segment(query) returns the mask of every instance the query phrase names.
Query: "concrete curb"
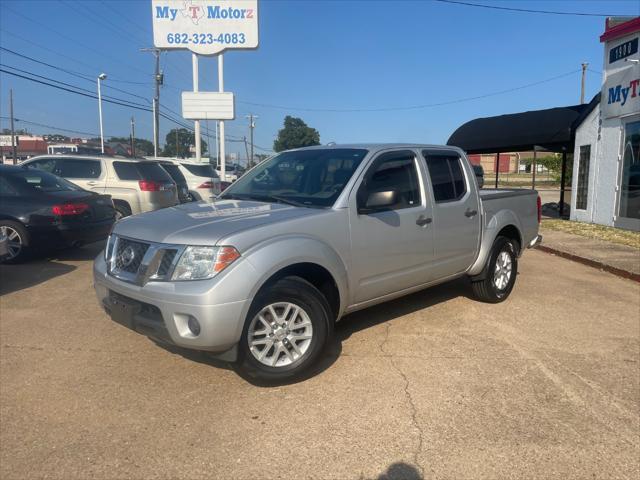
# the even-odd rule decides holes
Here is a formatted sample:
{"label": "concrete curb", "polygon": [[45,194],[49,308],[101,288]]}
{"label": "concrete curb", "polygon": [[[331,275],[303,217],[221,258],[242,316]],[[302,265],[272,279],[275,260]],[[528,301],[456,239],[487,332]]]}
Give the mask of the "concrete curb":
{"label": "concrete curb", "polygon": [[535,248],[544,252],[559,256],[585,265],[606,271],[620,277],[632,280],[640,283],[640,274],[614,267],[601,262],[579,256],[559,250],[543,245],[537,245]]}

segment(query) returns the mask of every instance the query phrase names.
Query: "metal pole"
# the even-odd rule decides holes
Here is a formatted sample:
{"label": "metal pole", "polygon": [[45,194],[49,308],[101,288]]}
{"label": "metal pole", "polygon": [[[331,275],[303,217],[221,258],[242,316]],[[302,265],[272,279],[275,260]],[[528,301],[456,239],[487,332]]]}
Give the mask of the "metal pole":
{"label": "metal pole", "polygon": [[534,153],[532,165],[532,189],[535,189],[536,178],[537,164],[537,149],[535,145],[534,148]]}
{"label": "metal pole", "polygon": [[495,189],[499,188],[498,187],[499,172],[500,160],[500,153],[497,153],[496,155],[496,159],[495,178]]}
{"label": "metal pole", "polygon": [[251,150],[249,159],[250,165],[253,165],[254,159],[254,137],[255,121],[253,121],[259,117],[252,114],[251,114],[246,117],[250,120],[249,128],[250,126],[250,140]]}
{"label": "metal pole", "polygon": [[135,121],[133,115],[131,118],[131,156],[134,157],[136,156],[135,151]]}
{"label": "metal pole", "polygon": [[[195,132],[194,136],[196,160],[201,162],[201,138],[200,121],[195,119],[194,124],[194,128]],[[199,79],[198,56],[194,53],[192,53],[192,59],[193,81],[193,91],[198,93],[199,87]]]}
{"label": "metal pole", "polygon": [[160,107],[159,103],[160,95],[160,83],[161,79],[159,67],[160,55],[160,51],[154,48],[155,62],[155,83],[154,110],[154,129],[155,133],[154,142],[156,153],[159,149],[159,113]]}
{"label": "metal pole", "polygon": [[[219,146],[220,144],[220,164],[221,180],[226,182],[226,166],[225,143],[225,136],[224,121],[220,121]],[[224,68],[223,53],[218,54],[218,80],[219,92],[224,92]]]}
{"label": "metal pole", "polygon": [[[155,120],[153,122],[153,136],[154,142],[153,140],[154,148],[154,157],[158,157],[158,142],[157,135],[158,137]],[[155,119],[156,105],[155,101],[154,99],[152,106],[152,112],[154,119]]]}
{"label": "metal pole", "polygon": [[14,122],[13,99],[13,92],[10,88],[9,96],[10,116],[11,138],[12,153],[13,159],[13,165],[17,164],[17,149]]}
{"label": "metal pole", "polygon": [[216,167],[219,167],[219,133],[218,131],[219,127],[219,123],[217,120],[215,123],[215,131],[214,135],[215,139],[216,151],[215,156],[216,154]]}
{"label": "metal pole", "polygon": [[582,69],[581,88],[580,103],[583,104],[585,103],[585,81],[586,71],[589,64],[585,62],[586,63],[582,63]]}
{"label": "metal pole", "polygon": [[179,140],[179,129],[177,128],[175,129],[176,145],[176,158],[178,158]]}
{"label": "metal pole", "polygon": [[101,79],[99,76],[97,80],[97,85],[99,113],[100,139],[101,137],[101,153],[104,154],[104,143],[103,124],[101,100]]}
{"label": "metal pole", "polygon": [[567,159],[567,155],[566,151],[563,151],[562,154],[561,177],[560,203],[559,210],[559,217],[562,218],[564,214],[564,197],[565,183],[566,179],[565,175]]}
{"label": "metal pole", "polygon": [[251,161],[249,159],[249,153],[248,148],[247,141],[245,136],[243,136],[243,143],[244,141],[245,150],[247,158],[247,168],[249,168],[253,165],[251,165]]}

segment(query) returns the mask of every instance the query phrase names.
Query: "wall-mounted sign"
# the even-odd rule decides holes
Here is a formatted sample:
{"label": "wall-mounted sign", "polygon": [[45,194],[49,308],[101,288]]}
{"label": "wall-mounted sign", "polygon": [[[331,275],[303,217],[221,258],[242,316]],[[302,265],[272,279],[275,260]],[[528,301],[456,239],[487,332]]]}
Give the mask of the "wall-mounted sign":
{"label": "wall-mounted sign", "polygon": [[187,49],[195,53],[205,55],[214,55],[228,49],[249,49],[258,47],[258,0],[152,0],[152,9],[154,46],[161,49]]}
{"label": "wall-mounted sign", "polygon": [[182,114],[185,119],[194,120],[233,120],[235,117],[234,104],[234,97],[233,93],[227,92],[182,92]]}
{"label": "wall-mounted sign", "polygon": [[609,53],[609,63],[612,63],[630,56],[638,52],[639,38],[635,38],[625,42],[611,49]]}
{"label": "wall-mounted sign", "polygon": [[601,111],[604,118],[616,117],[627,114],[640,112],[640,65],[636,64],[608,76],[602,90],[601,99]]}
{"label": "wall-mounted sign", "polygon": [[[12,145],[12,136],[10,135],[0,135],[0,147],[11,147]],[[19,141],[18,142],[19,139],[17,135],[15,137],[15,142],[16,146],[18,145]]]}

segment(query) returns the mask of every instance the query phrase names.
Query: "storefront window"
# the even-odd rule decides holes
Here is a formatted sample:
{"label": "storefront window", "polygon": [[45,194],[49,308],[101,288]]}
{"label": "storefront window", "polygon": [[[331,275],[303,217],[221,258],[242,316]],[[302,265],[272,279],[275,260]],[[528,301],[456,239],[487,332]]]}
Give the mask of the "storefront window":
{"label": "storefront window", "polygon": [[619,216],[627,218],[640,219],[640,121],[633,121],[625,124],[623,152],[623,166],[620,196],[620,203]]}

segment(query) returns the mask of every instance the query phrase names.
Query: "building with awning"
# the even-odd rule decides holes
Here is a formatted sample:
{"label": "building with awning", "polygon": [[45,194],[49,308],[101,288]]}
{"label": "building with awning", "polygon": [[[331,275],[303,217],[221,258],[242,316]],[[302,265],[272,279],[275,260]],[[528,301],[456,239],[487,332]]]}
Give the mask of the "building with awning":
{"label": "building with awning", "polygon": [[599,38],[604,44],[603,88],[589,103],[475,119],[463,124],[452,134],[447,143],[461,148],[470,154],[496,154],[495,185],[497,189],[500,170],[500,154],[508,152],[543,151],[562,154],[560,198],[560,216],[564,213],[567,156],[573,153],[573,163],[571,197],[571,219],[640,231],[640,56],[638,47],[640,34],[640,17],[618,19],[607,18],[604,34]]}

